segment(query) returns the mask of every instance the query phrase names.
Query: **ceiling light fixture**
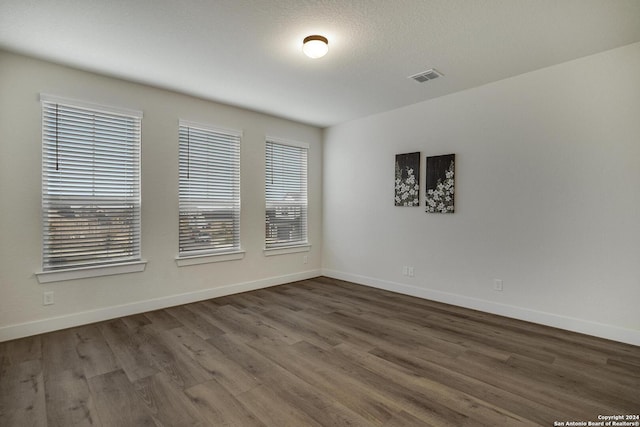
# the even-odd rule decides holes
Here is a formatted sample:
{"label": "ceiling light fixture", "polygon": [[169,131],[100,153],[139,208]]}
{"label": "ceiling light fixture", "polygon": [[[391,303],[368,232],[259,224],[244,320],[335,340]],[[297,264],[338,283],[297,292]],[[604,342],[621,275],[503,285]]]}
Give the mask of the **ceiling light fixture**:
{"label": "ceiling light fixture", "polygon": [[303,43],[303,51],[308,57],[313,58],[319,58],[324,56],[328,51],[328,41],[326,37],[318,35],[311,35],[304,38]]}

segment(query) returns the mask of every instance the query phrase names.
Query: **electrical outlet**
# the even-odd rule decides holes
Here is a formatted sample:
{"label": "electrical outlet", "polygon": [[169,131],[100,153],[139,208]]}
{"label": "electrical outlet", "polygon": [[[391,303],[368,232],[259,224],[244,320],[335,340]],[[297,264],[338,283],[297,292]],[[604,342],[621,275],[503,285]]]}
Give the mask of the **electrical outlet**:
{"label": "electrical outlet", "polygon": [[45,291],[43,294],[43,305],[50,305],[54,304],[54,292],[52,291]]}
{"label": "electrical outlet", "polygon": [[402,271],[402,275],[404,276],[408,276],[408,266],[403,266]]}
{"label": "electrical outlet", "polygon": [[408,269],[408,277],[414,277],[415,273],[414,271],[414,267],[413,266],[409,266]]}
{"label": "electrical outlet", "polygon": [[497,291],[503,291],[503,281],[499,279],[495,279],[494,282],[494,290]]}
{"label": "electrical outlet", "polygon": [[306,255],[304,256],[303,257],[303,263],[306,264],[308,263],[308,256]]}

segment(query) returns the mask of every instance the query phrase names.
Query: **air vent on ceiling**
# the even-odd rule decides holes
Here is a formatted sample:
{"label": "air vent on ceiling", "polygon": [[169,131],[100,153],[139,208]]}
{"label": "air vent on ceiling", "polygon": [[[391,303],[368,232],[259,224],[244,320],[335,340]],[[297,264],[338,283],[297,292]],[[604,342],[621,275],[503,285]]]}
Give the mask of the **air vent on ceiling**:
{"label": "air vent on ceiling", "polygon": [[421,83],[438,78],[439,77],[444,75],[435,69],[431,69],[427,70],[411,76],[408,77],[420,83]]}

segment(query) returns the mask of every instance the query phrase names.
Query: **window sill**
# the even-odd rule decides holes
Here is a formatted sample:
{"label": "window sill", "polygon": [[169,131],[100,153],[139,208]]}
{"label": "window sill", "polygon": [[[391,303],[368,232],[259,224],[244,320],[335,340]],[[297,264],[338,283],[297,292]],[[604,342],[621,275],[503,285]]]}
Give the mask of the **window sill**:
{"label": "window sill", "polygon": [[182,256],[176,257],[175,261],[178,267],[182,267],[186,266],[220,262],[239,260],[244,258],[245,251],[241,251],[231,252],[216,254],[208,254],[196,255]]}
{"label": "window sill", "polygon": [[141,260],[132,262],[98,266],[74,268],[40,272],[35,273],[40,284],[64,281],[86,278],[141,272],[145,270],[147,260]]}
{"label": "window sill", "polygon": [[302,252],[306,252],[310,251],[311,244],[306,244],[296,245],[273,248],[264,249],[264,256],[272,256]]}

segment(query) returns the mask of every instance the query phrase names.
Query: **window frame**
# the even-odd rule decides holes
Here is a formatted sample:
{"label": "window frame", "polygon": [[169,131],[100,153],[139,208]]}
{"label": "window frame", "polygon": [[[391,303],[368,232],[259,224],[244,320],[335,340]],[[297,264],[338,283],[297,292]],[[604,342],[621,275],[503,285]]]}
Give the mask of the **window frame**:
{"label": "window frame", "polygon": [[[180,119],[178,123],[178,143],[179,179],[178,202],[179,207],[178,240],[178,254],[175,259],[179,267],[199,264],[237,260],[243,259],[245,252],[242,248],[241,235],[241,163],[242,131],[203,123]],[[226,137],[237,145],[231,148],[215,148],[211,151],[221,151],[225,150],[234,151],[235,160],[233,164],[237,166],[237,170],[231,172],[230,177],[221,177],[232,180],[233,192],[233,198],[227,203],[233,207],[231,212],[234,222],[232,239],[234,243],[232,247],[217,248],[213,247],[201,249],[182,250],[183,230],[182,223],[183,205],[193,204],[194,197],[182,193],[183,183],[183,162],[190,163],[191,158],[183,159],[184,148],[183,127],[188,133],[191,129],[206,134],[211,138]],[[212,207],[216,204],[212,199],[200,199],[204,204],[210,203]],[[197,186],[201,187],[206,183],[200,182],[193,182]],[[187,156],[191,156],[188,144],[186,150]],[[191,206],[190,211],[194,212],[198,211]],[[207,180],[215,177],[209,175]],[[203,157],[200,161],[207,160]]]}
{"label": "window frame", "polygon": [[[144,271],[146,264],[146,260],[142,259],[141,194],[141,151],[142,139],[141,134],[143,113],[139,110],[110,106],[47,94],[41,92],[40,96],[41,110],[41,138],[42,160],[41,207],[42,211],[41,230],[42,243],[41,266],[42,270],[35,273],[40,283],[46,283],[84,278]],[[132,256],[100,262],[94,258],[95,263],[70,263],[57,266],[45,262],[45,251],[51,252],[52,248],[50,230],[45,213],[56,198],[50,191],[46,193],[48,186],[55,178],[47,168],[47,161],[51,161],[47,151],[51,144],[51,139],[46,134],[46,119],[47,111],[54,105],[76,110],[79,114],[94,115],[124,116],[128,120],[134,120],[134,136],[126,139],[127,143],[132,141],[131,151],[133,156],[131,161],[134,165],[133,196],[120,199],[116,196],[110,196],[110,200],[121,200],[121,204],[133,204],[132,222],[131,226],[135,237],[131,246]],[[94,195],[79,194],[62,196],[61,200],[73,201],[74,196],[85,202],[98,202],[100,199]],[[60,189],[69,189],[63,185]],[[55,129],[59,129],[57,122]]]}
{"label": "window frame", "polygon": [[[309,238],[309,203],[308,199],[309,187],[309,157],[310,145],[307,143],[275,137],[267,136],[265,142],[265,223],[264,256],[270,256],[310,251],[311,245]],[[269,228],[268,212],[270,203],[269,196],[268,169],[269,144],[274,144],[304,150],[304,170],[302,171],[304,178],[304,197],[303,239],[277,244],[269,244]]]}

